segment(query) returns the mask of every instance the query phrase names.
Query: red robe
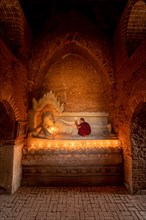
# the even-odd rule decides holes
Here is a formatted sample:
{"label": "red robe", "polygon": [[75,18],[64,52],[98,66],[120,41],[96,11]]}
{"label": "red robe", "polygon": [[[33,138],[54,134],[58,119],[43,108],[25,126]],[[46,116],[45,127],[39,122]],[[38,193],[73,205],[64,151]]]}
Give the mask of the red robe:
{"label": "red robe", "polygon": [[82,136],[86,136],[90,134],[91,133],[91,129],[90,125],[86,122],[84,122],[80,124],[78,130],[78,134]]}

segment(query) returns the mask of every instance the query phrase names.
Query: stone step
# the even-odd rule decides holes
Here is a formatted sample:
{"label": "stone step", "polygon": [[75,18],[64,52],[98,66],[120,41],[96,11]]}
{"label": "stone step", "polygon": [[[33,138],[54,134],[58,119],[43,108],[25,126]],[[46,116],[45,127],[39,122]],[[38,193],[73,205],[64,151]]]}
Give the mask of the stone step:
{"label": "stone step", "polygon": [[77,174],[79,175],[72,175],[74,176],[63,174],[65,175],[51,175],[38,173],[34,174],[36,173],[27,174],[29,173],[23,173],[22,182],[22,186],[104,186],[102,185],[108,186],[123,185],[123,174],[122,176],[120,171],[120,174],[116,175],[115,176],[115,172],[113,175],[102,174],[98,175],[97,174],[93,175],[94,174],[90,175],[85,174],[84,176],[79,173]]}

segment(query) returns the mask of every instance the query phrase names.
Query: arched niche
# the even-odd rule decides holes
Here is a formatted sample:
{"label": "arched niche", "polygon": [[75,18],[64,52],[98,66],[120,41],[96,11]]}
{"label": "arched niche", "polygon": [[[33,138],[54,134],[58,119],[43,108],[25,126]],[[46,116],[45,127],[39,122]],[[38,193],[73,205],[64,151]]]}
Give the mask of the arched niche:
{"label": "arched niche", "polygon": [[1,100],[0,103],[0,140],[11,140],[15,138],[16,132],[15,133],[16,127],[15,129],[16,125],[15,114],[10,104],[5,100]]}
{"label": "arched niche", "polygon": [[56,94],[61,102],[65,104],[65,111],[72,112],[98,112],[96,111],[102,112],[106,112],[106,104],[104,95],[103,86],[101,81],[100,74],[99,70],[95,69],[95,68],[89,60],[79,54],[67,53],[62,56],[53,62],[50,66],[46,73],[42,87],[42,92],[47,93],[50,89]]}
{"label": "arched niche", "polygon": [[146,190],[146,104],[145,102],[141,102],[136,108],[132,118],[131,125],[131,137],[132,157],[132,175],[133,191],[134,193],[138,193],[143,190]]}

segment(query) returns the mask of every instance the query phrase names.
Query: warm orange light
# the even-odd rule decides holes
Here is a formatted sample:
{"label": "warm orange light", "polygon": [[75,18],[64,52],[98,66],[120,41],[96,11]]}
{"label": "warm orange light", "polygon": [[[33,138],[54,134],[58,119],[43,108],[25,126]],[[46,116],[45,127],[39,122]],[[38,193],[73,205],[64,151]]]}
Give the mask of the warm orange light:
{"label": "warm orange light", "polygon": [[76,149],[95,148],[97,149],[102,147],[113,148],[120,147],[121,145],[121,144],[120,140],[116,139],[109,139],[103,140],[105,139],[99,140],[87,140],[83,139],[77,140],[56,140],[52,139],[52,140],[45,139],[31,138],[27,143],[28,148],[34,150],[35,148],[35,151],[41,149],[57,148],[58,149],[64,148],[69,151],[69,150],[73,148]]}

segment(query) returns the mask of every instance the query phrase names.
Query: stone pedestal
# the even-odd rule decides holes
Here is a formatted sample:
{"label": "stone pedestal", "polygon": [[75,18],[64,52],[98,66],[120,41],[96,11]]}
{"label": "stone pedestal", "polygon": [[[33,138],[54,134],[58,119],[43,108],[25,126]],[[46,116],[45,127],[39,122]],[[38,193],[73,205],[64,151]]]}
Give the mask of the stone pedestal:
{"label": "stone pedestal", "polygon": [[24,144],[25,143],[18,143],[20,144],[16,144],[14,147],[14,151],[13,164],[13,170],[12,185],[12,193],[13,193],[21,186],[22,174],[22,164],[21,166],[22,158],[22,151]]}
{"label": "stone pedestal", "polygon": [[89,140],[85,139],[79,140],[49,140],[39,139],[35,138],[33,142],[28,140],[28,146],[23,151],[23,157],[22,161],[23,171],[22,185],[61,185],[70,186],[83,185],[87,186],[102,185],[119,185],[123,184],[123,166],[122,151],[119,139],[95,140]]}
{"label": "stone pedestal", "polygon": [[6,140],[4,143],[1,143],[0,148],[0,187],[4,188],[8,193],[13,193],[19,188],[21,184],[22,174],[22,168],[21,164],[22,156],[22,150],[24,143],[20,141],[21,142],[17,143],[14,141],[9,141],[7,144]]}

